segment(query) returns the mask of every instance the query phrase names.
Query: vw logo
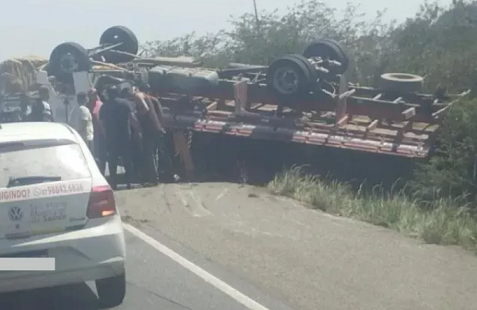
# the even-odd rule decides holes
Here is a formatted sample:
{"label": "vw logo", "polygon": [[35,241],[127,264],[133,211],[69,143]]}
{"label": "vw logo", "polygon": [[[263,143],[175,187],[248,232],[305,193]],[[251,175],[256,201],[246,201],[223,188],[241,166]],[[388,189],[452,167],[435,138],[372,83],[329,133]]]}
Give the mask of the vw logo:
{"label": "vw logo", "polygon": [[11,207],[8,213],[9,218],[13,221],[18,221],[22,219],[23,217],[23,212],[21,208],[16,206],[12,206],[14,207]]}

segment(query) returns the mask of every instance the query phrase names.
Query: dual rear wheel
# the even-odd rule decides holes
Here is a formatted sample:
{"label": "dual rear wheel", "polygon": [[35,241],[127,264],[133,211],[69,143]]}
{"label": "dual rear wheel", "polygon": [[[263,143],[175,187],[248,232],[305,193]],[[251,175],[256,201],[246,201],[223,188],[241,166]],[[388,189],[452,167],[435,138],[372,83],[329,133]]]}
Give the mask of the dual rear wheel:
{"label": "dual rear wheel", "polygon": [[[271,92],[279,99],[284,101],[295,100],[300,97],[308,94],[317,87],[319,79],[324,76],[322,72],[318,72],[316,67],[312,64],[315,59],[319,59],[320,65],[328,71],[327,76],[329,77],[341,75],[347,71],[350,62],[346,50],[340,43],[335,40],[329,39],[320,39],[307,46],[302,55],[298,54],[287,55],[277,60],[270,65],[267,71],[267,86]],[[402,73],[386,73],[381,76],[379,88],[386,92],[411,93],[417,93],[422,90],[423,78],[417,75]]]}
{"label": "dual rear wheel", "polygon": [[[103,60],[106,62],[116,64],[131,61],[138,52],[139,48],[139,43],[137,38],[131,30],[122,26],[114,26],[104,31],[100,38],[98,47],[88,50],[79,44],[74,42],[65,42],[55,47],[50,55],[49,62],[47,68],[47,72],[49,76],[55,76],[58,81],[71,81],[73,72],[90,71],[91,67],[91,59],[98,60]],[[114,45],[118,45],[112,49],[117,52],[112,52],[108,50],[98,53],[97,51]]]}
{"label": "dual rear wheel", "polygon": [[313,59],[319,58],[323,67],[328,70],[329,74],[336,75],[345,73],[348,68],[349,63],[349,59],[344,48],[339,42],[329,39],[320,39],[309,45],[304,51],[302,55],[298,54],[287,55],[277,60],[270,65],[267,71],[267,86],[274,95],[284,100],[296,98],[310,93],[316,85],[319,78],[319,73],[316,68],[312,63]]}

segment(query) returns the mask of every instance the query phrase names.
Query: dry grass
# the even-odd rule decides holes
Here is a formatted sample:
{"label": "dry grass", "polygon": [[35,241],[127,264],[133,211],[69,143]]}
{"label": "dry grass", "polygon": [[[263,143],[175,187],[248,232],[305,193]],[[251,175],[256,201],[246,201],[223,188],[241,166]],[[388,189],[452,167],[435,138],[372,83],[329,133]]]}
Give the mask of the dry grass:
{"label": "dry grass", "polygon": [[376,190],[372,193],[354,192],[348,185],[337,182],[325,182],[316,177],[304,175],[299,166],[278,175],[269,183],[268,188],[276,194],[290,197],[306,203],[317,209],[342,216],[353,218],[392,229],[413,237],[420,238],[429,244],[458,245],[473,251],[477,251],[477,218],[465,207],[461,207],[457,200],[443,199],[433,201],[429,203],[411,199],[401,192],[393,193],[386,193],[380,190]]}

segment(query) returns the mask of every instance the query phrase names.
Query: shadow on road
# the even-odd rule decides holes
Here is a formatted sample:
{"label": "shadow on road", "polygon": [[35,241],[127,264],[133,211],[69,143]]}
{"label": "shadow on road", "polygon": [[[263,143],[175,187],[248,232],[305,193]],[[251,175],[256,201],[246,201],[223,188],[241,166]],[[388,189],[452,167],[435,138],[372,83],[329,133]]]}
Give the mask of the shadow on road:
{"label": "shadow on road", "polygon": [[96,310],[101,309],[96,295],[86,283],[52,288],[41,289],[12,293],[0,294],[0,309],[31,310]]}

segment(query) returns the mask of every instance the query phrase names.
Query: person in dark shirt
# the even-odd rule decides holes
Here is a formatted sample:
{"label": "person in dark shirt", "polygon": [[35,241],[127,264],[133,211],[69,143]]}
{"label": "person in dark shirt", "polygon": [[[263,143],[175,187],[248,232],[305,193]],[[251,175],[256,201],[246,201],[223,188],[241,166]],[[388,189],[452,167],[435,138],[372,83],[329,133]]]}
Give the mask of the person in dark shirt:
{"label": "person in dark shirt", "polygon": [[31,112],[31,99],[26,93],[22,93],[20,96],[20,104],[22,119],[22,121],[27,121]]}
{"label": "person in dark shirt", "polygon": [[156,109],[150,96],[144,92],[138,91],[134,91],[130,88],[125,90],[126,98],[127,98],[136,103],[137,109],[137,116],[142,128],[143,136],[143,170],[146,177],[146,182],[150,185],[158,185],[158,171],[156,163],[156,157],[157,143],[159,136],[163,135],[165,131],[156,113]]}
{"label": "person in dark shirt", "polygon": [[54,120],[52,111],[50,106],[48,102],[49,98],[49,90],[47,86],[42,86],[39,90],[39,99],[32,104],[30,116],[30,121],[37,122],[53,122]]}
{"label": "person in dark shirt", "polygon": [[138,86],[139,91],[142,92],[152,105],[155,111],[156,118],[154,120],[154,125],[156,130],[155,145],[155,152],[157,153],[158,161],[158,173],[159,177],[167,182],[173,181],[175,179],[175,175],[173,171],[173,167],[174,167],[172,159],[174,151],[170,144],[171,141],[168,141],[167,133],[165,128],[165,124],[164,113],[160,101],[155,97],[150,94],[150,86],[146,83],[140,83]]}
{"label": "person in dark shirt", "polygon": [[138,93],[142,94],[145,99],[145,101],[148,106],[152,111],[149,116],[153,130],[159,133],[165,133],[164,122],[164,115],[160,101],[156,97],[149,95],[150,87],[148,84],[143,84],[138,87]]}
{"label": "person in dark shirt", "polygon": [[104,128],[109,158],[108,162],[111,184],[114,190],[117,188],[117,168],[119,156],[121,157],[125,170],[127,189],[131,188],[132,176],[132,165],[131,148],[132,132],[131,127],[133,127],[134,131],[139,138],[141,137],[141,128],[134,113],[130,102],[126,99],[119,97],[119,90],[115,85],[107,89],[108,98],[101,108],[99,116]]}
{"label": "person in dark shirt", "polygon": [[[143,163],[143,140],[138,138],[135,134],[134,127],[132,130],[131,149],[132,147],[132,159],[134,175],[142,178],[144,174]],[[130,86],[126,86],[121,88],[120,97],[126,99],[131,106],[132,110],[138,119],[138,122],[141,123],[138,117],[137,108],[136,104],[130,98],[129,94],[131,90]],[[141,127],[142,132],[144,132],[142,125]]]}

